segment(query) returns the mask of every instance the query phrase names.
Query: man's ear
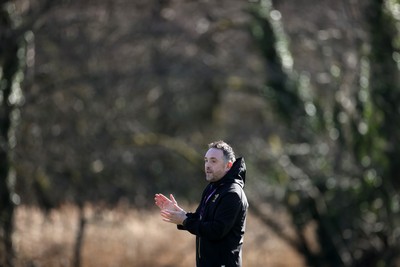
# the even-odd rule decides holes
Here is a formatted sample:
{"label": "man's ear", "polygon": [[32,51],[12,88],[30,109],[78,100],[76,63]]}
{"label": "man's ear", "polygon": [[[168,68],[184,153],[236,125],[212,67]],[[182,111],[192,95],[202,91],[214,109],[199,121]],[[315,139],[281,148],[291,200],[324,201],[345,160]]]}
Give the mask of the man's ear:
{"label": "man's ear", "polygon": [[230,169],[232,167],[233,163],[234,162],[229,161],[227,164],[228,169]]}

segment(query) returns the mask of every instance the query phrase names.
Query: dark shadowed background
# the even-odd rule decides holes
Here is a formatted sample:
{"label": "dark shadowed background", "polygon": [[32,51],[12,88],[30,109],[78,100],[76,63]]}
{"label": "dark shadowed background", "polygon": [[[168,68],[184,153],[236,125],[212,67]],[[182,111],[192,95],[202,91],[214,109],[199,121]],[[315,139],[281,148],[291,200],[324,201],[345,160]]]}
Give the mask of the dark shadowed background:
{"label": "dark shadowed background", "polygon": [[[321,0],[248,0],[191,1],[177,0],[113,0],[79,1],[18,0],[0,2],[0,26],[0,266],[14,266],[19,254],[13,243],[15,211],[20,207],[31,206],[50,212],[67,203],[75,205],[82,211],[88,205],[112,208],[123,202],[133,209],[152,209],[154,192],[173,193],[183,202],[195,205],[205,184],[203,176],[203,156],[209,142],[222,139],[233,145],[237,155],[245,157],[248,171],[246,188],[252,213],[304,259],[306,266],[399,267],[400,221],[399,211],[400,135],[400,72],[400,0],[355,0],[349,1]],[[283,225],[273,215],[284,211],[295,234],[287,234]],[[86,224],[83,214],[75,245],[77,258]],[[311,224],[315,243],[306,238]]]}

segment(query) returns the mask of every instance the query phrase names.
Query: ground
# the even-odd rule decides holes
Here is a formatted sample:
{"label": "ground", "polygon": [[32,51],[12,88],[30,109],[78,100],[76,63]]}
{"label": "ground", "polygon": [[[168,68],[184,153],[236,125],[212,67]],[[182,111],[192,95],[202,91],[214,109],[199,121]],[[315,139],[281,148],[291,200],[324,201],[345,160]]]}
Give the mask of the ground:
{"label": "ground", "polygon": [[[118,207],[114,209],[102,209],[87,206],[84,213],[87,220],[83,241],[81,267],[117,267],[121,266],[142,267],[181,267],[194,266],[195,257],[194,236],[185,231],[178,231],[174,225],[162,222],[156,209],[144,212],[124,207]],[[18,257],[16,266],[55,267],[68,267],[73,266],[75,240],[78,232],[79,210],[74,205],[66,205],[57,210],[53,210],[45,216],[43,212],[36,208],[23,206],[17,208],[15,217],[16,225],[14,236],[14,243]],[[300,267],[304,266],[301,257],[292,250],[254,216],[250,214],[248,218],[243,255],[243,267]]]}

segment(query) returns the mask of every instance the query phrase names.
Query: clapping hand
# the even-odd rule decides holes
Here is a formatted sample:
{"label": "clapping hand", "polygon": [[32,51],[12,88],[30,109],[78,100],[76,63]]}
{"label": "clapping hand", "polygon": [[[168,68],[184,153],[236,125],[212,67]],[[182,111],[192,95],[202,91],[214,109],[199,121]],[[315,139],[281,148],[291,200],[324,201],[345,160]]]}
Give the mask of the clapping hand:
{"label": "clapping hand", "polygon": [[155,199],[155,204],[162,210],[176,210],[174,211],[182,210],[177,204],[177,202],[172,194],[170,194],[170,199],[165,196],[166,195],[160,194],[155,194],[154,201]]}
{"label": "clapping hand", "polygon": [[170,198],[168,198],[162,194],[155,194],[154,201],[155,199],[155,203],[161,210],[161,217],[162,215],[164,221],[177,224],[182,224],[184,219],[186,219],[186,213],[182,208],[178,206],[177,202],[172,194],[170,194]]}

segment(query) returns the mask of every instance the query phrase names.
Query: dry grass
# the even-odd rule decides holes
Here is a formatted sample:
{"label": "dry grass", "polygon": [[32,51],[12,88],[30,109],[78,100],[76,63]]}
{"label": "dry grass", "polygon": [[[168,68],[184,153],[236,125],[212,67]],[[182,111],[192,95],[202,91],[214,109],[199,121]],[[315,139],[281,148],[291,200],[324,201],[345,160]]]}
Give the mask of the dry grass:
{"label": "dry grass", "polygon": [[[142,267],[186,267],[195,265],[195,258],[194,237],[185,231],[178,231],[174,225],[162,222],[157,211],[142,212],[122,207],[112,210],[102,210],[99,214],[94,207],[85,207],[85,216],[89,219],[85,231],[82,253],[82,267],[117,267],[121,266]],[[75,206],[66,205],[58,210],[53,211],[46,216],[38,209],[21,206],[16,210],[16,229],[14,235],[14,241],[18,257],[16,266],[55,267],[69,267],[73,265],[73,253],[79,218],[79,211]],[[250,214],[248,219],[244,250],[244,267],[299,267],[304,266],[301,259],[295,252],[291,250],[268,229]]]}

